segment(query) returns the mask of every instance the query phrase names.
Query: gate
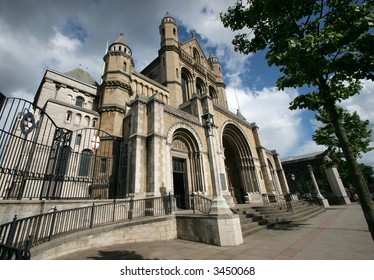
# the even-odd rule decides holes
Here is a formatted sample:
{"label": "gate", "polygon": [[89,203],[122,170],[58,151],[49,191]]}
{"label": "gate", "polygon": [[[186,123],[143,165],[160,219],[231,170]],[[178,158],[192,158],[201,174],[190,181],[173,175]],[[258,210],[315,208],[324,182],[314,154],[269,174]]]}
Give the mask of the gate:
{"label": "gate", "polygon": [[65,128],[57,127],[53,120],[40,108],[25,100],[16,98],[1,99],[0,114],[0,199],[31,199],[35,198],[44,199],[76,199],[99,198],[117,198],[126,196],[126,171],[127,147],[120,138],[116,138],[103,131],[92,128],[82,129],[74,132]]}

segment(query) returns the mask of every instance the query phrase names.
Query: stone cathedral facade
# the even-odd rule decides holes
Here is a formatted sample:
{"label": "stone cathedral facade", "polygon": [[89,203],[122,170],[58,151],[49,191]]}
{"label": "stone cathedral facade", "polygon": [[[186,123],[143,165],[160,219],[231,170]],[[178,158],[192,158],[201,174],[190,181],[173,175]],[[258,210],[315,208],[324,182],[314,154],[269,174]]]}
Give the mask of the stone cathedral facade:
{"label": "stone cathedral facade", "polygon": [[[170,14],[166,14],[159,25],[160,47],[157,57],[144,69],[139,73],[134,71],[133,50],[122,33],[109,47],[103,59],[105,64],[101,84],[96,83],[86,71],[78,69],[65,73],[50,70],[46,71],[35,98],[35,103],[53,117],[57,125],[71,130],[75,130],[87,127],[100,129],[124,141],[127,146],[125,180],[121,186],[123,195],[137,197],[158,196],[169,192],[182,195],[195,192],[211,198],[214,194],[213,189],[217,184],[228,203],[249,203],[260,200],[262,193],[272,193],[281,194],[289,192],[285,176],[277,152],[264,148],[261,142],[258,128],[255,123],[248,122],[239,112],[235,114],[228,109],[225,87],[220,61],[211,53],[207,56],[194,36],[186,42],[180,42],[178,36],[178,24]],[[207,141],[210,135],[214,141]]]}

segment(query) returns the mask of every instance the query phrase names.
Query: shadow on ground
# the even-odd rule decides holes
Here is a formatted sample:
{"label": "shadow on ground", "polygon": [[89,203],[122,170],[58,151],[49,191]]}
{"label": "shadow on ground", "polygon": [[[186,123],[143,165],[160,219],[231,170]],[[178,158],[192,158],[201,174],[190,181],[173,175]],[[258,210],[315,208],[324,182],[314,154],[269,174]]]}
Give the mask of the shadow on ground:
{"label": "shadow on ground", "polygon": [[157,258],[153,259],[145,258],[141,255],[137,253],[134,251],[121,250],[118,250],[114,251],[98,251],[99,256],[91,256],[93,257],[88,256],[87,259],[98,260],[158,260]]}
{"label": "shadow on ground", "polygon": [[267,227],[267,229],[274,230],[286,230],[284,231],[293,230],[298,230],[300,226],[305,226],[309,224],[301,224],[290,222],[274,222],[276,223],[269,224]]}

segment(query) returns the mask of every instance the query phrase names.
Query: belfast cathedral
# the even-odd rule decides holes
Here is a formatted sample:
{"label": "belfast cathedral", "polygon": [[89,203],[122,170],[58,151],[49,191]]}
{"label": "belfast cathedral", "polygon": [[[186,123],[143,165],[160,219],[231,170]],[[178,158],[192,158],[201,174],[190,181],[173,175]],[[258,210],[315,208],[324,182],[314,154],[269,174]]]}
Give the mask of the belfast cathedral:
{"label": "belfast cathedral", "polygon": [[[132,56],[136,51],[122,34],[108,46],[105,56],[101,83],[96,82],[88,72],[80,68],[64,73],[49,69],[45,73],[35,97],[34,104],[45,111],[57,126],[72,132],[68,143],[60,152],[60,163],[54,167],[55,172],[66,175],[63,184],[69,186],[86,180],[68,180],[72,178],[95,177],[88,189],[81,193],[81,197],[101,198],[152,197],[170,193],[180,195],[195,193],[212,198],[218,188],[228,204],[260,202],[263,193],[284,194],[290,192],[278,154],[262,145],[259,129],[255,123],[248,122],[239,111],[233,114],[228,107],[221,63],[213,53],[205,54],[195,35],[185,42],[179,41],[177,22],[168,12],[159,25],[160,48],[156,57],[140,72],[134,71],[134,61]],[[64,185],[55,185],[53,194],[64,198]],[[109,138],[113,140],[111,146],[104,152],[104,145]],[[94,134],[88,136],[82,131],[95,130]],[[80,159],[73,160],[73,154],[79,154]]]}

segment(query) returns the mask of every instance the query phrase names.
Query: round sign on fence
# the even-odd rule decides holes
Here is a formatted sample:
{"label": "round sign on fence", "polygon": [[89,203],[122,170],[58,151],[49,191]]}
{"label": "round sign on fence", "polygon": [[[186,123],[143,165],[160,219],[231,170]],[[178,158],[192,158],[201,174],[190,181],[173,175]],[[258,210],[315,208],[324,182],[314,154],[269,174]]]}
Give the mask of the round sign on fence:
{"label": "round sign on fence", "polygon": [[91,141],[91,145],[94,150],[98,149],[98,148],[100,144],[100,139],[98,135],[96,135],[92,137]]}
{"label": "round sign on fence", "polygon": [[32,131],[35,126],[35,119],[33,114],[32,111],[28,111],[28,112],[24,114],[20,123],[21,127],[21,130],[24,135],[26,135]]}

